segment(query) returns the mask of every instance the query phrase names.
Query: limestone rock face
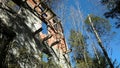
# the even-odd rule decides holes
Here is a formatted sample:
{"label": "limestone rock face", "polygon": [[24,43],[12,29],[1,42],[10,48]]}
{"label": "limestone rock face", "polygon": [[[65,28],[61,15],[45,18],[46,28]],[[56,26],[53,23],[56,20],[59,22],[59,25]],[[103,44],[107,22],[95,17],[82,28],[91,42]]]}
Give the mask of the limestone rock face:
{"label": "limestone rock face", "polygon": [[[35,23],[39,23],[39,25],[41,25],[41,20],[34,16],[31,12],[24,8],[20,8],[18,12],[14,14],[10,12],[8,11],[10,10],[6,10],[2,8],[0,8],[0,65],[1,63],[0,67],[5,68],[41,68],[41,53],[40,48],[37,47],[39,47],[43,48],[42,47],[40,44],[36,44],[39,42],[36,42],[34,36],[33,37],[33,32],[37,31],[36,30],[35,26],[34,25]],[[42,27],[41,26],[36,27],[38,28]]]}

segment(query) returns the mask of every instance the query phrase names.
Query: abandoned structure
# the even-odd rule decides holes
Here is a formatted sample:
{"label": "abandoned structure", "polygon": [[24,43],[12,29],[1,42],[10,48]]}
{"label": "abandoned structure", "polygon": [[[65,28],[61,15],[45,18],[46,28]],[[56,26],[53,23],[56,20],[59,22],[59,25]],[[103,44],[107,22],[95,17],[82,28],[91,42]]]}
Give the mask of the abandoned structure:
{"label": "abandoned structure", "polygon": [[[61,22],[55,13],[48,7],[44,1],[40,0],[4,0],[0,0],[0,18],[1,24],[0,29],[2,29],[2,27],[7,26],[6,30],[8,30],[8,33],[4,31],[0,31],[0,32],[2,35],[2,39],[3,35],[8,34],[11,35],[8,37],[13,36],[11,40],[9,41],[16,42],[14,41],[19,41],[19,43],[17,43],[17,46],[21,47],[21,51],[23,47],[24,48],[30,53],[31,52],[31,48],[30,48],[32,45],[32,48],[35,52],[35,54],[33,54],[39,61],[39,63],[41,59],[40,58],[37,54],[42,52],[48,55],[50,57],[47,59],[52,60],[56,63],[55,64],[62,68],[71,68],[71,67],[68,54],[71,50],[69,50],[65,40],[63,28]],[[6,49],[8,49],[8,51],[4,51],[8,54],[3,55],[7,57],[4,58],[4,57],[1,58],[8,59],[9,59],[10,62],[10,57],[8,57],[5,55],[8,55],[9,51],[12,51],[14,57],[16,55],[17,57],[21,55],[17,53],[16,52],[20,50],[19,48],[15,49],[15,47],[13,50],[13,46],[10,46],[10,43],[7,44],[4,44],[3,48],[5,45],[10,47]],[[29,65],[33,65],[34,66],[29,66],[28,67],[28,63],[25,63],[19,60],[19,57],[16,61],[17,64],[18,62],[18,67],[21,68],[39,68],[36,63],[36,66],[35,63]],[[42,23],[45,23],[47,28],[47,34],[41,31],[45,29],[42,25]],[[8,68],[10,67],[11,68],[9,65],[10,63],[8,62],[6,63]],[[5,61],[2,63],[4,68],[6,65],[3,63],[7,61]],[[11,31],[11,33],[9,34],[9,31]],[[29,49],[26,48],[27,46]],[[10,27],[11,29],[11,30],[9,29]],[[2,53],[2,52],[0,53],[1,55]],[[21,45],[23,46],[18,46]],[[14,63],[13,66],[14,68]],[[24,37],[23,35],[24,33]],[[3,42],[5,42],[4,40]],[[5,11],[7,12],[4,12]],[[12,32],[12,35],[11,34]],[[12,62],[12,59],[11,60]]]}

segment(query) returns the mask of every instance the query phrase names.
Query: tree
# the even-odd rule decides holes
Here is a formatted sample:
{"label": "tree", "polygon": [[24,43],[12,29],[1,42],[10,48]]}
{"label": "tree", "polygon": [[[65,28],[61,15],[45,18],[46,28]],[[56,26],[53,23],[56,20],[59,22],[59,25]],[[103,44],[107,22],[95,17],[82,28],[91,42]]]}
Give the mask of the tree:
{"label": "tree", "polygon": [[[88,34],[88,33],[86,33],[87,31],[85,30],[86,26],[84,25],[84,23],[83,23],[84,21],[83,20],[82,12],[81,12],[79,5],[77,5],[78,9],[77,10],[73,8],[71,9],[71,17],[73,21],[72,23],[74,30],[76,30],[76,31],[81,31],[81,34],[83,33],[84,35],[85,33]],[[90,15],[94,17],[93,19],[97,19],[95,20],[96,21],[96,27],[97,27],[97,25],[100,25],[100,22],[98,20],[100,20],[101,22],[105,22],[104,24],[107,24],[108,22],[107,20],[104,19],[102,19],[98,17],[97,18],[95,18],[95,16],[94,15]],[[92,62],[93,61],[90,55],[86,54],[86,57],[87,57],[87,64],[88,64],[88,67],[93,67],[94,66],[94,64],[92,64]],[[84,61],[80,61],[80,63],[77,63],[77,66],[79,67],[80,66],[81,67],[82,66],[82,68],[85,67],[85,65],[86,63]],[[102,25],[99,27],[99,33],[100,33],[100,29],[103,26],[108,29],[106,31],[110,29],[109,25],[108,27],[106,27],[104,25]],[[95,52],[96,48],[93,46],[92,47],[94,47],[94,53],[96,54],[96,56],[98,57],[98,60],[99,60],[99,57],[97,56],[97,52]],[[74,34],[76,37],[79,38],[80,36],[77,36],[77,34]],[[87,39],[84,38],[84,42],[86,43]],[[73,45],[76,45],[75,41],[74,41],[74,44]],[[86,45],[88,44],[85,44],[85,47],[88,48]],[[80,41],[78,39],[75,39],[75,40]],[[75,32],[71,32],[71,33],[75,33]],[[91,41],[91,44],[93,41]],[[78,53],[79,54],[81,51]],[[75,37],[73,37],[74,39]],[[88,45],[90,45],[89,43]],[[86,50],[86,52],[88,51]],[[106,22],[107,22],[107,23]],[[98,24],[97,24],[98,23]],[[71,35],[70,35],[71,36]],[[83,35],[82,35],[83,36]],[[86,36],[85,37],[86,37]],[[72,40],[73,40],[73,39]],[[89,42],[90,43],[90,42]],[[84,56],[83,56],[84,57]]]}
{"label": "tree", "polygon": [[119,9],[120,5],[120,0],[101,0],[101,2],[102,4],[107,6],[107,8],[109,11],[105,13],[105,15],[108,19],[108,17],[120,19],[120,7]]}
{"label": "tree", "polygon": [[[89,18],[89,23],[92,29],[92,30],[94,33],[98,42],[98,43],[102,50],[104,55],[108,62],[110,66],[110,68],[114,68],[114,67],[109,57],[108,56],[106,49],[105,49],[103,44],[100,38],[98,33],[97,32],[97,31],[94,26],[93,20],[92,20],[90,15],[88,16]],[[96,20],[96,19],[95,18],[95,20]]]}
{"label": "tree", "polygon": [[[120,7],[119,9],[120,5],[120,0],[101,0],[101,3],[107,7],[108,11],[104,13],[104,16],[107,18],[115,18],[119,20],[120,20]],[[120,26],[120,22],[119,21],[115,24],[117,25],[116,28],[119,28]]]}
{"label": "tree", "polygon": [[108,61],[107,63],[106,59],[101,51],[97,50],[97,53],[99,57],[99,61],[102,63],[98,64],[97,61],[98,63],[98,59],[95,57],[93,57],[93,60],[94,68],[108,68],[109,66]]}
{"label": "tree", "polygon": [[88,56],[86,47],[85,40],[83,36],[80,31],[76,31],[72,29],[71,28],[69,40],[69,44],[70,44],[73,50],[74,54],[74,58],[76,62],[77,63],[81,65],[82,64],[83,65],[84,64],[86,68],[89,68],[88,59],[87,61]]}
{"label": "tree", "polygon": [[92,32],[92,30],[90,26],[92,25],[90,25],[89,16],[91,17],[91,21],[92,21],[94,25],[93,26],[100,36],[107,35],[108,35],[111,29],[111,26],[108,20],[94,15],[92,14],[90,14],[85,20],[86,25],[88,26],[87,29],[88,31]]}

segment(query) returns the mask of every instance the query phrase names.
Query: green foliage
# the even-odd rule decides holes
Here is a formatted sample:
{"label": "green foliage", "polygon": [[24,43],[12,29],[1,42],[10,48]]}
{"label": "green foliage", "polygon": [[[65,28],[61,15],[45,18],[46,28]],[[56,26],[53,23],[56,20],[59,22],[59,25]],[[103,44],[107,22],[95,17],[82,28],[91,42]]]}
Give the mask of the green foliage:
{"label": "green foliage", "polygon": [[8,68],[19,68],[21,67],[17,64],[8,64]]}
{"label": "green foliage", "polygon": [[[87,52],[85,41],[84,37],[80,31],[73,30],[72,28],[70,32],[69,43],[71,46],[73,50],[73,53],[74,53],[74,57],[73,57],[73,60],[75,60],[76,61],[76,67],[79,68],[79,66],[83,68],[87,67],[86,60],[87,60],[87,58],[89,58],[89,56]],[[83,66],[83,67],[82,67]]]}
{"label": "green foliage", "polygon": [[[42,61],[41,59],[40,65],[41,63],[41,68],[61,68],[59,64],[58,66],[55,61],[54,62],[53,58],[49,57],[47,54],[43,53],[40,54]],[[48,58],[52,58],[50,59],[48,60]],[[46,59],[47,59],[47,60],[43,60]]]}
{"label": "green foliage", "polygon": [[70,33],[69,41],[70,45],[74,47],[77,46],[84,46],[86,44],[84,42],[84,38],[82,34],[81,33],[81,32],[73,30],[71,30]]}
{"label": "green foliage", "polygon": [[116,24],[115,22],[116,28],[120,28],[120,21],[119,23],[120,17],[120,0],[101,0],[101,2],[105,7],[106,5],[106,7],[108,11],[104,13],[104,16],[107,18],[114,18],[118,19],[118,22]]}
{"label": "green foliage", "polygon": [[9,1],[6,3],[7,7],[8,7],[12,10],[10,11],[17,13],[20,9],[20,8],[17,4],[12,1]]}
{"label": "green foliage", "polygon": [[102,55],[104,54],[99,51],[97,51],[98,57],[99,55],[99,60],[101,63],[99,65],[98,60],[95,56],[91,59],[93,60],[94,68],[97,68],[95,67],[100,68],[107,68],[109,65],[104,55]]}
{"label": "green foliage", "polygon": [[120,19],[119,15],[120,17],[120,7],[119,9],[120,5],[120,0],[101,0],[101,3],[106,6],[109,11],[107,13],[106,11],[104,15],[106,16],[104,17],[110,18],[108,17]]}
{"label": "green foliage", "polygon": [[98,16],[96,16],[92,14],[91,13],[85,20],[86,25],[88,26],[88,30],[91,31],[91,27],[89,19],[89,17],[90,15],[91,20],[94,25],[95,30],[96,29],[100,36],[103,35],[107,34],[111,29],[111,26],[108,20],[105,19]]}
{"label": "green foliage", "polygon": [[[85,62],[86,61],[79,61],[81,62],[77,63],[76,68],[87,68],[87,66]],[[87,60],[89,67],[89,68],[93,68],[94,64],[92,61],[92,58],[90,57],[86,59],[89,59]]]}
{"label": "green foliage", "polygon": [[[88,15],[90,16],[93,23],[95,24],[95,23],[99,24],[104,23],[102,24],[106,23],[109,23],[109,21],[103,18],[96,16],[92,14]],[[85,20],[86,25],[87,24],[90,24],[89,18],[88,16]]]}
{"label": "green foliage", "polygon": [[85,41],[83,36],[80,31],[76,31],[72,29],[71,28],[69,40],[69,45],[70,43],[72,50],[73,48],[74,56],[75,61],[79,63],[79,61],[84,60],[84,53],[83,55],[84,51],[85,47],[84,49],[85,43]]}
{"label": "green foliage", "polygon": [[86,68],[86,63],[84,61],[80,61],[80,63],[77,63],[76,68]]}
{"label": "green foliage", "polygon": [[7,4],[7,5],[12,7],[16,5],[13,1],[9,1]]}
{"label": "green foliage", "polygon": [[41,67],[44,68],[56,68],[56,67],[52,61],[48,62],[41,61]]}
{"label": "green foliage", "polygon": [[[106,59],[102,52],[101,51],[97,51],[98,57],[99,55],[99,61],[102,63],[98,64],[98,60],[95,56],[92,58],[93,62],[92,61],[93,65],[93,68],[110,68],[109,64]],[[114,68],[119,68],[120,67],[120,63],[119,65],[115,59],[112,63],[113,63]],[[112,61],[112,60],[111,59],[111,61]]]}
{"label": "green foliage", "polygon": [[[78,68],[87,68],[89,65],[89,68],[108,68],[109,66],[107,61],[106,60],[105,56],[102,55],[104,54],[98,51],[97,52],[99,57],[99,61],[101,62],[99,65],[98,60],[96,57],[97,56],[93,56],[89,55],[89,53],[87,51],[86,39],[84,39],[84,37],[80,31],[76,31],[72,29],[70,32],[69,41],[69,43],[71,46],[72,47],[74,56],[73,59],[76,63],[75,67]],[[94,20],[100,20],[98,19],[100,18],[96,19]]]}

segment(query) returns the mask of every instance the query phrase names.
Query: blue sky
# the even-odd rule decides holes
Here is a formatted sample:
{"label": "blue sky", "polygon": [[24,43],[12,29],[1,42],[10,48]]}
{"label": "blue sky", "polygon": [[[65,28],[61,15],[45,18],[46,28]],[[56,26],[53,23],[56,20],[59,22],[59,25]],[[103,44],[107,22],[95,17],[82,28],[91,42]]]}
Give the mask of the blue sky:
{"label": "blue sky", "polygon": [[[83,14],[83,18],[87,17],[88,14],[94,14],[98,16],[105,17],[103,15],[105,11],[107,11],[105,7],[106,6],[102,6],[99,1],[101,0],[68,0],[66,4],[65,2],[67,9],[68,10],[72,7],[74,7],[76,9],[77,8],[76,3],[79,3],[80,7],[80,11],[81,10]],[[109,44],[106,44],[103,42],[106,46],[104,47],[113,48],[111,50],[107,49],[108,54],[111,59],[112,57],[112,61],[113,60],[117,59],[117,62],[120,63],[120,56],[119,51],[120,53],[120,36],[119,38],[120,34],[119,31],[120,29],[115,29],[115,27],[114,27],[111,28],[112,32],[115,32],[111,38],[109,38],[109,42],[110,40]],[[65,36],[67,40],[68,38],[70,33],[69,32],[69,31],[72,27],[71,23],[71,19],[67,19],[69,20],[65,21],[65,24],[63,24],[64,26]],[[114,24],[116,20],[114,19],[109,19],[110,22],[112,26],[114,26]],[[66,11],[66,13],[69,13],[67,14],[66,15],[67,18],[67,15],[69,15],[70,11]],[[112,50],[112,55],[111,53]]]}
{"label": "blue sky", "polygon": [[[72,21],[70,20],[73,20],[69,18],[70,16],[70,10],[72,6],[74,9],[78,9],[77,8],[76,4],[79,4],[80,9],[83,15],[83,19],[85,19],[88,15],[89,14],[95,14],[96,16],[105,17],[103,16],[104,12],[105,12],[107,11],[105,7],[106,6],[102,6],[99,1],[101,0],[66,0],[68,1],[63,1],[65,8],[65,10],[63,8],[59,9],[58,9],[54,12],[58,15],[56,16],[59,16],[62,21],[64,20],[62,19],[66,19],[63,23],[64,31],[64,33],[66,38],[67,44],[68,42],[69,35],[70,33],[70,29],[73,28]],[[112,60],[118,59],[117,60],[117,62],[120,63],[120,53],[119,55],[120,49],[120,43],[119,45],[120,41],[120,36],[119,38],[120,34],[119,30],[120,30],[120,29],[117,29],[115,28],[114,24],[116,20],[114,19],[109,19],[110,22],[112,26],[111,31],[114,32],[115,32],[110,39],[108,35],[109,43],[107,44],[104,42],[103,42],[105,46],[106,48],[107,46],[107,51],[110,58],[112,58]],[[61,11],[65,11],[65,15],[66,16],[62,16],[67,18],[62,18]],[[88,49],[92,52],[93,51],[92,48]],[[74,64],[76,63],[72,62],[72,66],[76,65]],[[48,60],[45,58],[43,58],[43,60]],[[46,33],[46,30],[44,30],[44,33]],[[71,52],[70,56],[73,55]],[[61,5],[61,4],[62,3],[58,4]],[[70,59],[71,61],[73,60],[71,59]],[[109,49],[110,48],[112,49]]]}

